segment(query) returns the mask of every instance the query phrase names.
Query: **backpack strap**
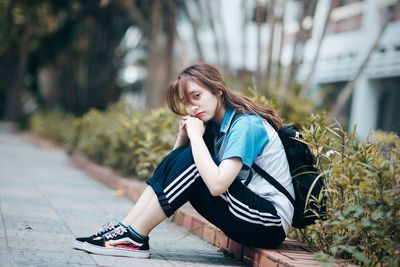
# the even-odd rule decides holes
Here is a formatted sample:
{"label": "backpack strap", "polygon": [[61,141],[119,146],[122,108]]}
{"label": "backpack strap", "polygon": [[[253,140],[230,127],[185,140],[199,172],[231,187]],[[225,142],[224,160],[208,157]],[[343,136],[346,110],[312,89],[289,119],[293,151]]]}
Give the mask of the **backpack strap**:
{"label": "backpack strap", "polygon": [[286,196],[295,208],[295,201],[288,191],[275,179],[269,174],[265,171],[259,166],[257,164],[253,163],[252,166],[253,169],[261,176],[278,190]]}
{"label": "backpack strap", "polygon": [[[294,208],[295,206],[295,201],[294,199],[286,189],[275,179],[260,167],[256,164],[254,162],[252,165],[252,169],[254,170],[262,177],[272,185],[279,191],[285,195],[289,200],[293,206]],[[244,115],[237,112],[234,116],[230,125],[232,125],[233,121],[240,117]],[[252,176],[251,176],[246,180],[245,184],[246,186],[251,182],[252,178]],[[268,121],[274,129],[278,132],[274,124]],[[214,151],[213,147],[211,151]],[[206,131],[207,133],[207,129],[206,127]]]}

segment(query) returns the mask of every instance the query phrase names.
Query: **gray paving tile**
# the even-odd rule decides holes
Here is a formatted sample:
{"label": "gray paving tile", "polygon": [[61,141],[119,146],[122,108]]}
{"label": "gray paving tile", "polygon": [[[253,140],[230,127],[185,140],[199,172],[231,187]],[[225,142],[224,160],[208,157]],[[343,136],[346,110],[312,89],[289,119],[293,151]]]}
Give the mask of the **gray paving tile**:
{"label": "gray paving tile", "polygon": [[40,249],[13,249],[12,252],[14,262],[19,266],[66,266],[70,264],[85,265],[94,265],[95,263],[92,258],[87,256],[86,253],[82,253],[70,249],[68,250],[57,251]]}
{"label": "gray paving tile", "polygon": [[152,255],[150,259],[137,259],[96,255],[72,249],[72,241],[76,236],[89,235],[97,231],[100,226],[108,221],[121,221],[134,204],[127,198],[114,195],[113,190],[89,177],[83,172],[71,165],[67,156],[63,152],[45,149],[35,146],[19,136],[0,132],[0,267],[21,266],[154,266],[244,266],[241,262],[225,256],[214,247],[193,235],[188,235],[186,231],[167,220],[154,230],[150,235],[150,243],[152,250]]}

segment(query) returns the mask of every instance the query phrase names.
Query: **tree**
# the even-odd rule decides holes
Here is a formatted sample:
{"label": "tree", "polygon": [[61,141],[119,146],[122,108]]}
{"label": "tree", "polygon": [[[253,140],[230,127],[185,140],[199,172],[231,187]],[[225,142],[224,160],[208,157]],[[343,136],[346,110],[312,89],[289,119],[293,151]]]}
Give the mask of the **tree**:
{"label": "tree", "polygon": [[129,25],[125,10],[121,9],[120,2],[65,0],[54,1],[48,0],[22,0],[8,1],[1,2],[6,8],[0,19],[7,22],[4,28],[0,28],[0,36],[6,40],[0,51],[0,59],[3,68],[1,73],[3,82],[1,89],[5,92],[3,100],[5,109],[4,113],[6,119],[16,119],[22,116],[21,99],[22,92],[27,89],[34,93],[40,103],[60,107],[66,111],[80,114],[92,107],[103,109],[118,98],[119,92],[114,83],[117,66],[115,59],[115,49],[119,44],[121,37]]}
{"label": "tree", "polygon": [[195,19],[190,11],[190,8],[188,2],[183,0],[182,3],[183,8],[186,15],[191,25],[192,29],[193,36],[195,45],[199,60],[202,61],[204,61],[204,57],[202,47],[199,39],[199,35],[198,30],[199,22],[196,20]]}
{"label": "tree", "polygon": [[385,15],[383,17],[383,22],[378,32],[374,38],[371,47],[367,48],[367,52],[362,59],[354,76],[351,80],[348,81],[339,94],[337,100],[335,104],[332,108],[330,112],[330,117],[336,117],[340,112],[343,108],[349,99],[353,91],[354,85],[364,70],[367,65],[370,58],[373,52],[375,51],[379,44],[379,42],[387,26],[391,20],[393,15],[393,11],[389,11],[387,15],[385,11]]}
{"label": "tree", "polygon": [[216,20],[218,25],[219,25],[221,40],[221,44],[222,48],[221,51],[223,55],[221,62],[226,70],[230,68],[230,64],[229,60],[230,54],[228,42],[227,38],[227,34],[222,18],[222,8],[221,1],[215,1],[215,7],[216,11],[214,14]]}
{"label": "tree", "polygon": [[268,11],[269,31],[269,37],[267,51],[267,63],[265,75],[266,75],[266,80],[268,81],[271,79],[272,57],[274,39],[275,31],[275,20],[276,22],[275,13],[275,0],[270,0],[268,7]]}
{"label": "tree", "polygon": [[256,8],[255,12],[257,27],[257,56],[256,77],[256,88],[260,85],[262,77],[261,72],[261,50],[262,52],[261,45],[261,40],[262,40],[261,36],[262,20],[262,16],[264,7],[261,5],[259,0],[256,0]]}
{"label": "tree", "polygon": [[248,50],[247,41],[247,26],[249,18],[249,16],[247,12],[247,5],[248,1],[246,0],[242,0],[241,5],[243,12],[242,29],[241,27],[242,35],[242,59],[243,68],[246,69],[247,69],[247,48]]}
{"label": "tree", "polygon": [[[1,79],[3,81],[2,90],[4,93],[4,110],[2,111],[6,120],[14,120],[20,118],[22,114],[22,108],[21,97],[23,89],[23,75],[27,67],[29,40],[32,33],[31,20],[31,14],[28,12],[26,3],[14,1],[3,1],[2,4],[4,7],[1,20],[4,24],[1,34],[4,42],[1,51],[2,74]],[[20,10],[20,16],[17,21],[12,12],[14,10]]]}
{"label": "tree", "polygon": [[[2,27],[0,27],[0,37],[2,41],[0,45],[0,57],[1,67],[0,77],[3,82],[0,89],[2,93],[2,100],[0,100],[1,106],[3,107],[2,114],[6,120],[13,120],[21,118],[23,112],[21,99],[25,85],[26,77],[26,73],[28,68],[30,55],[38,41],[41,37],[51,32],[58,27],[60,20],[56,14],[52,14],[53,9],[50,1],[43,0],[39,1],[17,0],[12,1],[2,0],[0,3],[0,19]],[[60,1],[57,5],[57,7],[65,5],[65,1]],[[54,13],[57,13],[57,8]]]}
{"label": "tree", "polygon": [[281,63],[282,57],[283,46],[285,42],[285,16],[286,10],[287,0],[283,0],[282,5],[282,12],[279,18],[279,22],[281,26],[280,29],[280,37],[278,49],[278,55],[277,66],[275,75],[274,79],[278,81],[277,87],[279,88],[280,86],[281,77],[282,73],[282,67]]}
{"label": "tree", "polygon": [[333,9],[337,4],[339,0],[329,0],[329,3],[327,13],[325,19],[323,23],[322,30],[320,36],[318,36],[318,41],[316,51],[309,71],[305,81],[301,89],[301,95],[305,96],[306,95],[308,91],[310,86],[311,80],[314,74],[316,65],[319,58],[319,56],[321,48],[326,32],[330,20],[330,16]]}
{"label": "tree", "polygon": [[214,48],[216,53],[217,59],[218,57],[217,63],[220,64],[221,64],[222,60],[222,56],[223,57],[220,50],[220,38],[216,28],[216,17],[214,12],[214,8],[212,6],[210,1],[203,1],[200,3],[204,3],[206,8],[205,7],[206,12],[204,12],[207,17],[208,22],[212,32],[214,36]]}
{"label": "tree", "polygon": [[[311,0],[309,1],[303,1],[300,5],[299,15],[298,22],[299,27],[294,37],[294,40],[292,44],[292,53],[291,62],[288,68],[283,76],[282,81],[280,87],[280,96],[279,98],[282,105],[286,102],[287,91],[291,88],[292,84],[297,72],[298,67],[302,62],[302,58],[304,51],[304,44],[307,38],[308,33],[311,29],[304,29],[304,21],[306,17],[314,17],[315,9],[317,2],[316,0]],[[299,49],[302,48],[302,51]]]}
{"label": "tree", "polygon": [[[111,103],[116,101],[119,96],[119,88],[114,84],[119,61],[116,57],[116,50],[124,33],[130,24],[125,10],[116,2],[90,1],[82,1],[67,5],[63,11],[68,13],[68,18],[57,31],[41,39],[40,44],[34,56],[36,64],[36,75],[46,69],[53,68],[53,77],[47,78],[54,80],[54,87],[50,90],[58,90],[56,103],[66,111],[81,114],[93,107],[98,109],[103,110]],[[44,96],[44,103],[48,102]],[[42,87],[39,79],[39,87]]]}

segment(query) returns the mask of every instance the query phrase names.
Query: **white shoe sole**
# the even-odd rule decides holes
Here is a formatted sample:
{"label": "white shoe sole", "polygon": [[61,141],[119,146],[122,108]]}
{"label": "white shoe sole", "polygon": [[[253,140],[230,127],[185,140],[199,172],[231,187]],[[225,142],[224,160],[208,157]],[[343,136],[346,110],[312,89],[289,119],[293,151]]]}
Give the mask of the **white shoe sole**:
{"label": "white shoe sole", "polygon": [[74,240],[73,243],[73,248],[80,250],[85,250],[85,246],[86,242],[82,242],[77,240]]}
{"label": "white shoe sole", "polygon": [[147,251],[139,250],[134,251],[127,249],[120,249],[106,248],[93,245],[89,243],[85,242],[82,249],[88,252],[95,254],[111,256],[131,257],[134,258],[149,258],[150,256],[150,252],[148,249]]}

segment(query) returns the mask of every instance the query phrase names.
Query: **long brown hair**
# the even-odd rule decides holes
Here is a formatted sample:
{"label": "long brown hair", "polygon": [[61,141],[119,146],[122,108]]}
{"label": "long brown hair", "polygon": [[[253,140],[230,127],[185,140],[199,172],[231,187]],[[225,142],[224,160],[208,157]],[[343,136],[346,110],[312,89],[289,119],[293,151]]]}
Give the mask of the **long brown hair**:
{"label": "long brown hair", "polygon": [[182,109],[183,103],[182,97],[187,92],[186,88],[189,81],[194,82],[216,95],[220,92],[222,92],[222,96],[223,102],[227,107],[231,107],[235,109],[240,113],[248,113],[257,115],[267,120],[276,130],[282,127],[282,121],[277,112],[270,107],[258,105],[248,98],[248,97],[237,94],[229,90],[221,74],[214,66],[204,63],[199,63],[186,68],[178,75],[176,79],[171,82],[167,90],[166,98],[168,106],[175,114],[183,116],[186,112]]}

